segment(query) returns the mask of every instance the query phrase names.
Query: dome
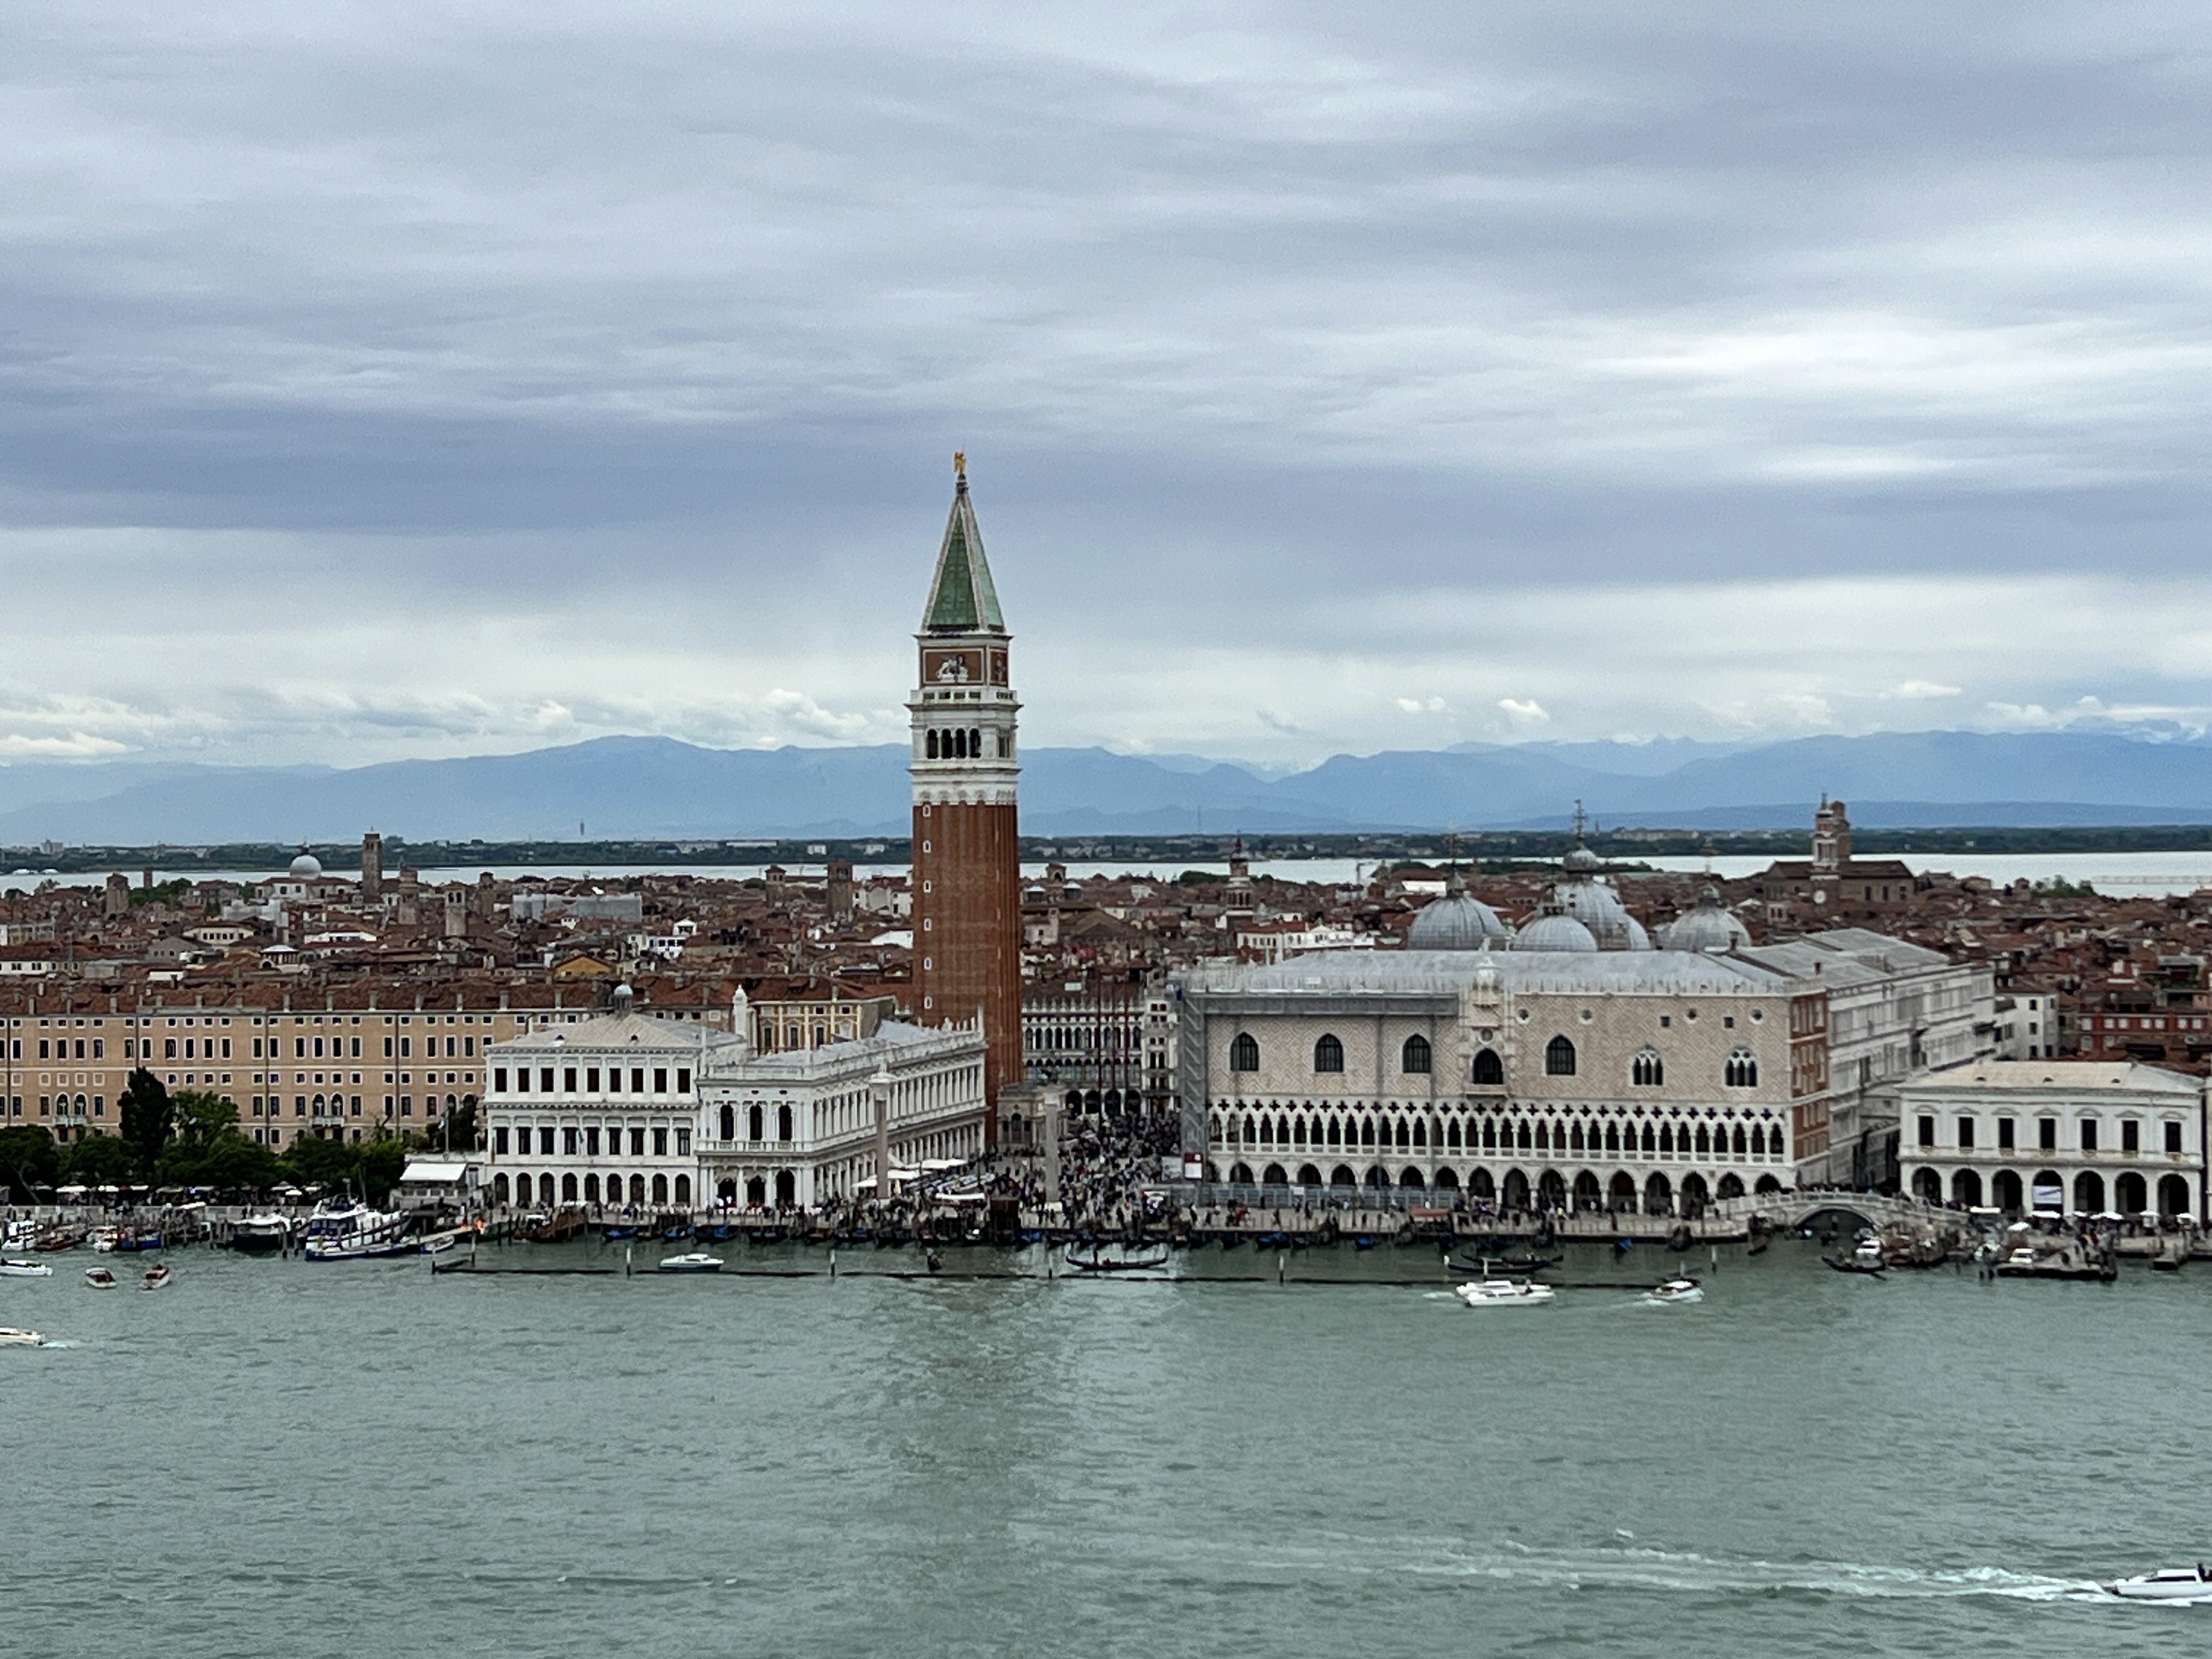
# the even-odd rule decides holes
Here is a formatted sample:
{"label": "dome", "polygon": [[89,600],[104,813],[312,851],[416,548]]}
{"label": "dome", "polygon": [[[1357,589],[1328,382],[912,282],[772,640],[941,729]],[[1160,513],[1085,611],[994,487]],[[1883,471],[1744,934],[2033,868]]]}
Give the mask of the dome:
{"label": "dome", "polygon": [[319,862],[312,854],[303,850],[290,864],[289,872],[290,878],[295,880],[314,880],[321,878],[324,871]]}
{"label": "dome", "polygon": [[1589,931],[1600,949],[1610,951],[1650,951],[1652,947],[1648,933],[1627,911],[1617,892],[1609,884],[1593,879],[1564,881],[1553,890],[1553,899],[1560,911],[1579,921]]}
{"label": "dome", "polygon": [[1406,939],[1408,950],[1469,951],[1477,949],[1487,940],[1505,940],[1510,932],[1493,909],[1466,893],[1463,883],[1455,872],[1449,879],[1446,896],[1423,907],[1414,916]]}
{"label": "dome", "polygon": [[1563,860],[1563,867],[1568,872],[1581,874],[1595,873],[1602,868],[1601,860],[1578,841],[1575,848],[1567,854]]}
{"label": "dome", "polygon": [[1518,951],[1563,951],[1595,954],[1600,946],[1591,930],[1572,916],[1548,909],[1525,926],[1514,936],[1510,948]]}
{"label": "dome", "polygon": [[1718,890],[1709,884],[1701,891],[1696,907],[1677,918],[1662,933],[1664,949],[1679,951],[1707,952],[1725,951],[1752,942],[1745,924],[1723,907]]}

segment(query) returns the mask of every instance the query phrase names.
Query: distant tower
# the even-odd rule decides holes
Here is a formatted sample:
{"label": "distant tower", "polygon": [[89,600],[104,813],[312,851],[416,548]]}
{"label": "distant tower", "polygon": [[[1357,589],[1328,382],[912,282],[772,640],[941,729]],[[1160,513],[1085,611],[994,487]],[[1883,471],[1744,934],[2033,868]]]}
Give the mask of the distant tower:
{"label": "distant tower", "polygon": [[106,878],[103,897],[103,914],[105,918],[112,919],[127,916],[130,908],[130,890],[127,878],[119,872],[113,872]]}
{"label": "distant tower", "polygon": [[374,907],[381,903],[382,849],[380,835],[373,830],[365,834],[362,839],[361,858],[361,899],[365,906]]}
{"label": "distant tower", "polygon": [[1812,842],[1812,869],[1815,874],[1833,874],[1851,863],[1850,828],[1843,800],[1824,800],[1816,814]]}
{"label": "distant tower", "polygon": [[852,921],[854,912],[853,865],[850,860],[840,858],[829,860],[827,867],[826,897],[829,917],[833,923],[842,924]]}
{"label": "distant tower", "polygon": [[919,685],[911,697],[915,940],[920,1021],[925,1024],[964,1023],[981,1013],[988,1050],[986,1063],[987,1136],[994,1142],[1000,1088],[1023,1080],[1016,731],[1019,704],[1010,683],[1009,641],[973,509],[962,455],[955,455],[956,490],[921,629]]}

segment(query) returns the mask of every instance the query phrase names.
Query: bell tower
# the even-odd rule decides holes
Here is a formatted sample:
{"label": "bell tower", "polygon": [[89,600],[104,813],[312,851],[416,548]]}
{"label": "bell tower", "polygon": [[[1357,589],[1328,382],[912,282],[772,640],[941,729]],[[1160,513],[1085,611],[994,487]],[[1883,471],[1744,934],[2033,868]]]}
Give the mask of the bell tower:
{"label": "bell tower", "polygon": [[911,699],[915,1016],[925,1026],[981,1020],[986,1041],[987,1142],[995,1143],[997,1104],[1001,1087],[1023,1080],[1016,733],[1019,704],[1011,684],[1008,635],[984,552],[961,454],[956,454],[954,496],[917,642],[920,675]]}

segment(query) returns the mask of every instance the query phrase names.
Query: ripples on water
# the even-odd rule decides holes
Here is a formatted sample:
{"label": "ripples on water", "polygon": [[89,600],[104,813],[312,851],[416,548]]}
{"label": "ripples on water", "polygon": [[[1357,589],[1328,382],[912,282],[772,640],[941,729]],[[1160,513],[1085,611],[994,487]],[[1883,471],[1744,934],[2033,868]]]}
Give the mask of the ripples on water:
{"label": "ripples on water", "polygon": [[[186,1253],[162,1296],[93,1295],[72,1274],[0,1283],[0,1322],[34,1325],[71,1346],[4,1351],[7,1651],[35,1655],[808,1654],[1960,1654],[2089,1646],[2102,1655],[2186,1651],[2212,1638],[2212,1609],[2118,1604],[2094,1581],[2212,1552],[2198,1523],[2201,1383],[2212,1356],[2195,1276],[2129,1275],[2117,1287],[1982,1284],[1946,1272],[1869,1281],[1824,1273],[1804,1248],[1782,1247],[1756,1262],[1723,1256],[1703,1305],[1653,1309],[1628,1290],[1565,1290],[1550,1308],[1467,1310],[1422,1285],[1271,1283],[1272,1259],[1207,1251],[1197,1263],[1251,1284],[854,1278],[898,1257],[869,1253],[828,1279],[438,1278],[416,1263],[303,1265]],[[1423,1255],[1297,1256],[1292,1278],[1425,1273]],[[1645,1250],[1624,1267],[1596,1251],[1566,1264],[1566,1279],[1655,1278],[1664,1259]],[[732,1265],[822,1258],[732,1247]],[[613,1261],[585,1247],[506,1260]]]}

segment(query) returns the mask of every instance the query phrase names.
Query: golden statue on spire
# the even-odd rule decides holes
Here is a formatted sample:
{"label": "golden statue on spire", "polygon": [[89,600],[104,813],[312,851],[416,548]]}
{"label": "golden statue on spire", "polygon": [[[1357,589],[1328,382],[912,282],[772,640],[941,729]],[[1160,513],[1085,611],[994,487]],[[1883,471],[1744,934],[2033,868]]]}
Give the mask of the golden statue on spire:
{"label": "golden statue on spire", "polygon": [[964,477],[965,465],[964,451],[958,451],[954,453],[953,460],[956,475]]}

